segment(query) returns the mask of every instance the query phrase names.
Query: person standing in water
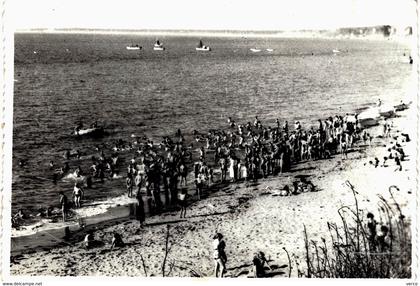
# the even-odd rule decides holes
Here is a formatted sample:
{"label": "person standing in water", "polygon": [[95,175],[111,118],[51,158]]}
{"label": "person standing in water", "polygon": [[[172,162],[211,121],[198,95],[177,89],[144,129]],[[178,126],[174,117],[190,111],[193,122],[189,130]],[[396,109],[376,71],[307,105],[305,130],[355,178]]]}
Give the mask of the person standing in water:
{"label": "person standing in water", "polygon": [[67,217],[68,207],[68,200],[66,195],[62,191],[59,193],[60,197],[60,206],[61,206],[63,222],[65,222]]}
{"label": "person standing in water", "polygon": [[145,214],[144,203],[141,194],[140,190],[138,190],[136,196],[137,202],[138,202],[136,210],[136,217],[140,222],[140,226],[142,227],[144,226],[145,218]]}
{"label": "person standing in water", "polygon": [[81,200],[84,195],[84,192],[81,186],[80,188],[76,182],[74,185],[73,192],[73,196],[76,209],[81,207]]}
{"label": "person standing in water", "polygon": [[130,197],[131,198],[133,194],[133,181],[131,175],[132,174],[127,174],[126,181],[126,185],[128,197]]}

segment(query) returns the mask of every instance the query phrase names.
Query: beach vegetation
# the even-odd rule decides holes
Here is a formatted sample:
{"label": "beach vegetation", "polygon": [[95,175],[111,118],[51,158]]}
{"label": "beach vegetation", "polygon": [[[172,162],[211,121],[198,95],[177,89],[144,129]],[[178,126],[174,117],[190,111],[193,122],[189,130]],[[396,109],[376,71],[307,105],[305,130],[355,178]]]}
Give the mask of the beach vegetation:
{"label": "beach vegetation", "polygon": [[348,180],[346,184],[353,193],[355,204],[351,206],[343,206],[338,209],[338,214],[340,218],[340,223],[328,222],[329,239],[321,238],[321,242],[309,239],[305,225],[304,228],[305,260],[306,267],[305,271],[298,270],[298,276],[310,278],[411,278],[411,253],[412,249],[410,223],[403,214],[401,207],[394,198],[394,192],[399,191],[397,186],[389,186],[390,201],[379,195],[378,207],[379,219],[381,223],[380,230],[373,240],[371,232],[364,219],[364,212],[359,208],[358,193]]}

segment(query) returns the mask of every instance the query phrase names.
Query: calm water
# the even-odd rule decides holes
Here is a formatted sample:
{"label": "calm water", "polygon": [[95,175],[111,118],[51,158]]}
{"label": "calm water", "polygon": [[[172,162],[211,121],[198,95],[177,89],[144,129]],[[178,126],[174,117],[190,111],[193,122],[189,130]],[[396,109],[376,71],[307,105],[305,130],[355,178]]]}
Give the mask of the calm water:
{"label": "calm water", "polygon": [[[52,35],[16,34],[15,39],[15,70],[14,105],[12,213],[21,208],[35,212],[38,208],[59,203],[57,193],[60,189],[71,193],[71,184],[62,182],[55,185],[50,181],[51,171],[47,168],[50,159],[60,166],[64,160],[61,156],[66,149],[76,148],[88,154],[94,154],[92,146],[120,138],[128,140],[131,134],[145,135],[159,140],[161,136],[172,134],[180,127],[186,134],[195,129],[203,131],[225,125],[227,116],[232,116],[238,121],[248,121],[259,115],[263,122],[274,124],[276,118],[290,121],[298,119],[308,124],[336,113],[349,112],[372,103],[380,97],[385,101],[398,101],[404,97],[411,70],[402,54],[409,51],[407,46],[388,41],[281,39],[203,38],[204,44],[212,46],[213,51],[207,54],[194,51],[199,38],[187,37],[160,37],[167,50],[163,52],[152,51],[154,37],[104,35]],[[78,140],[70,136],[75,122],[81,120],[88,124],[96,120],[105,125],[110,135],[102,139]],[[120,195],[125,183],[116,180],[89,192],[89,200]],[[144,51],[127,51],[125,47],[130,44],[141,44]],[[29,160],[24,168],[18,168],[18,159]],[[71,169],[81,163],[87,169],[87,162],[70,162]],[[254,46],[264,50],[260,53],[253,53],[248,50]],[[343,51],[334,57],[332,49]],[[265,52],[266,48],[274,49],[273,53]]]}

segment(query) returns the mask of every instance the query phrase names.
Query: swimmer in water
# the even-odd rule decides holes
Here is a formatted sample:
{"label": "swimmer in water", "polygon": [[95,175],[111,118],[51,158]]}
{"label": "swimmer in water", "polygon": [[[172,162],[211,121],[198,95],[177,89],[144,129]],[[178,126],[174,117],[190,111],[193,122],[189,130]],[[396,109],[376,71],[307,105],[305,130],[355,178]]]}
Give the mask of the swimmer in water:
{"label": "swimmer in water", "polygon": [[19,167],[25,167],[27,162],[25,159],[21,159],[18,161]]}

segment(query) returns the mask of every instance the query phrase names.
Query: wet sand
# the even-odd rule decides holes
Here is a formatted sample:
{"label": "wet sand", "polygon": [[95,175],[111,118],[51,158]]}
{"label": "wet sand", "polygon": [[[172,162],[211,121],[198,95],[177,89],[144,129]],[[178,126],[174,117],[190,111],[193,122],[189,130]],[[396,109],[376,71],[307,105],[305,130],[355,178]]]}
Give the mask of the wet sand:
{"label": "wet sand", "polygon": [[[402,161],[403,171],[395,171],[395,163],[391,159],[387,167],[375,167],[367,163],[375,157],[382,158],[386,155],[386,144],[395,139],[374,138],[371,146],[364,146],[360,141],[345,160],[338,155],[331,159],[305,162],[294,166],[291,172],[259,180],[258,183],[244,182],[224,186],[207,198],[193,203],[188,207],[186,219],[179,219],[179,212],[173,211],[146,219],[147,225],[141,229],[138,221],[133,220],[96,226],[95,239],[105,243],[89,250],[81,248],[82,234],[76,235],[64,246],[11,256],[11,275],[57,275],[146,276],[162,276],[162,264],[165,254],[165,238],[168,225],[171,249],[167,257],[166,276],[213,276],[212,237],[216,231],[222,233],[226,242],[227,264],[227,277],[245,277],[251,274],[253,252],[260,250],[265,252],[273,268],[272,277],[287,277],[290,269],[292,278],[297,276],[297,268],[304,268],[304,249],[303,228],[305,224],[310,239],[319,240],[323,237],[328,238],[327,222],[338,222],[337,209],[344,205],[354,206],[353,192],[344,184],[346,180],[350,181],[357,189],[360,209],[370,211],[378,217],[378,193],[389,199],[388,187],[392,185],[398,186],[400,190],[393,193],[395,198],[402,207],[402,211],[409,219],[415,205],[415,127],[408,124],[414,122],[415,110],[408,110],[398,113],[399,117],[389,119],[393,124],[392,135],[398,135],[401,131],[409,134],[412,141],[401,145],[408,156],[406,161]],[[286,184],[290,186],[296,175],[308,175],[318,192],[304,193],[294,196],[283,197],[275,195],[275,190],[280,189]],[[113,231],[119,232],[128,246],[110,251],[111,239]],[[375,137],[382,133],[382,125],[368,130]],[[290,268],[284,247],[292,258],[292,270]],[[301,264],[297,267],[296,260]]]}

